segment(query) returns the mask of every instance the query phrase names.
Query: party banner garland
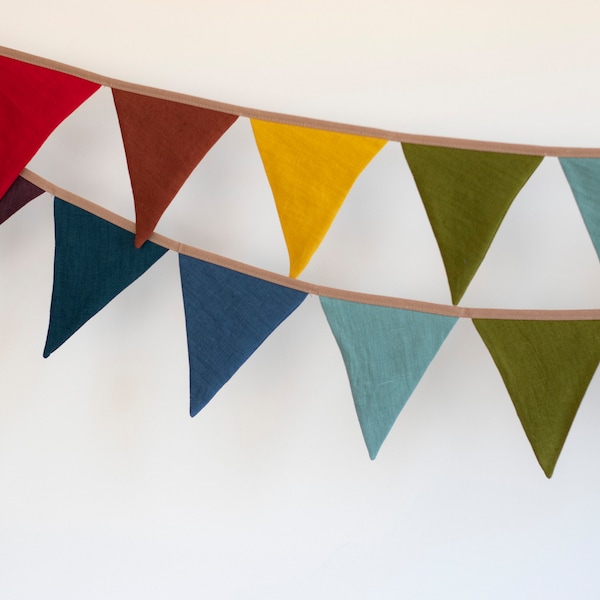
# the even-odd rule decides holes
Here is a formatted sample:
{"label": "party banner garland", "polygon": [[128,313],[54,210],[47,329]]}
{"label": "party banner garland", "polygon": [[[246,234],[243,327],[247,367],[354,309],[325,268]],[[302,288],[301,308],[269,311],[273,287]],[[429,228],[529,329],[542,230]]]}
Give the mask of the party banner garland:
{"label": "party banner garland", "polygon": [[[265,340],[310,294],[317,295],[343,358],[362,432],[371,458],[375,458],[396,419],[459,318],[470,318],[499,370],[536,457],[547,477],[551,476],[579,406],[600,361],[600,310],[541,311],[468,308],[457,306],[485,256],[511,204],[546,155],[558,157],[595,248],[600,258],[600,150],[513,145],[411,135],[305,119],[233,106],[118,81],[4,48],[0,52],[0,223],[45,191],[55,195],[55,247],[54,280],[44,357],[49,356],[124,289],[144,273],[169,250],[178,251],[187,334],[190,372],[190,414],[196,415]],[[357,293],[314,285],[296,279],[316,252],[357,177],[387,142],[400,142],[439,247],[450,286],[452,306]],[[249,118],[279,216],[290,259],[290,277],[273,273],[184,245],[153,232],[162,215],[196,166],[239,116]],[[103,85],[112,88],[135,202],[136,224],[55,186],[25,167],[53,130]]]}

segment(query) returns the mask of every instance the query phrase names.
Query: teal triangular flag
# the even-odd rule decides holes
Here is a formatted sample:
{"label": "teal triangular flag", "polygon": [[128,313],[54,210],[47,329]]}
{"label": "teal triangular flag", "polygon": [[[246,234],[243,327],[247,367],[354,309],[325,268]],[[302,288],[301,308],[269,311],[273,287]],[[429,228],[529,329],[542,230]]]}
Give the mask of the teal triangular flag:
{"label": "teal triangular flag", "polygon": [[600,158],[560,158],[559,160],[583,218],[599,258],[600,258]]}
{"label": "teal triangular flag", "polygon": [[51,304],[49,328],[44,353],[46,358],[123,290],[139,277],[168,250],[148,241],[140,250],[134,247],[134,234],[60,199],[55,197],[54,211],[55,217],[55,246],[54,279]]}
{"label": "teal triangular flag", "polygon": [[307,293],[286,287],[188,256],[180,255],[180,269],[187,331],[190,371],[190,415],[195,416],[265,340],[306,298]]}
{"label": "teal triangular flag", "polygon": [[348,374],[357,414],[370,457],[374,459],[400,412],[457,320],[458,318],[321,297],[321,303],[332,331],[340,348]]}

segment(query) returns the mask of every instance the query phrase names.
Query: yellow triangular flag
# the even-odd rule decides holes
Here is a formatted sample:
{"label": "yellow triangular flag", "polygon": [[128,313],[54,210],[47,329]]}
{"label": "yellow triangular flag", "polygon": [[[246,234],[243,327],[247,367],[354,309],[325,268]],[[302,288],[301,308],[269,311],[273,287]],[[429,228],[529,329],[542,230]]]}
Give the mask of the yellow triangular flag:
{"label": "yellow triangular flag", "polygon": [[362,171],[385,144],[386,140],[314,129],[301,126],[285,125],[252,119],[251,122],[258,147],[274,197],[290,258],[290,277],[297,277],[306,266],[322,241],[353,184]]}

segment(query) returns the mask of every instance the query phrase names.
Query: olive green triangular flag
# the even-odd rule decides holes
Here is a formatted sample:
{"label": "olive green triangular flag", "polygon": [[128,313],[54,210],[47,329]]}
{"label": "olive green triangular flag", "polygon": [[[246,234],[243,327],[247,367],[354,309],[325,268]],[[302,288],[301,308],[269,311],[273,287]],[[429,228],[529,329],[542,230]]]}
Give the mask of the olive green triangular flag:
{"label": "olive green triangular flag", "polygon": [[403,151],[416,183],[441,252],[449,283],[453,305],[459,302],[486,254],[501,223],[513,200],[541,162],[542,157],[419,145],[402,143]]}
{"label": "olive green triangular flag", "polygon": [[476,319],[472,321],[488,349],[500,372],[534,452],[547,477],[551,476],[579,406],[600,360],[600,321],[554,321]]}

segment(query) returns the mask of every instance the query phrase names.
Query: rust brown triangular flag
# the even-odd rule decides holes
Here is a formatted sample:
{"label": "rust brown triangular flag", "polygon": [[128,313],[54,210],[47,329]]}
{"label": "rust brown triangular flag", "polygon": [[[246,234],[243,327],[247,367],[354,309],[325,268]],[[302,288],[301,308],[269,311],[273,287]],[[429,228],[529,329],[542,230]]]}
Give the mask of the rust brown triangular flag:
{"label": "rust brown triangular flag", "polygon": [[113,95],[122,134],[134,198],[136,217],[136,231],[135,244],[138,248],[149,238],[160,218],[183,184],[200,161],[238,117],[230,114],[154,97],[113,89]]}

